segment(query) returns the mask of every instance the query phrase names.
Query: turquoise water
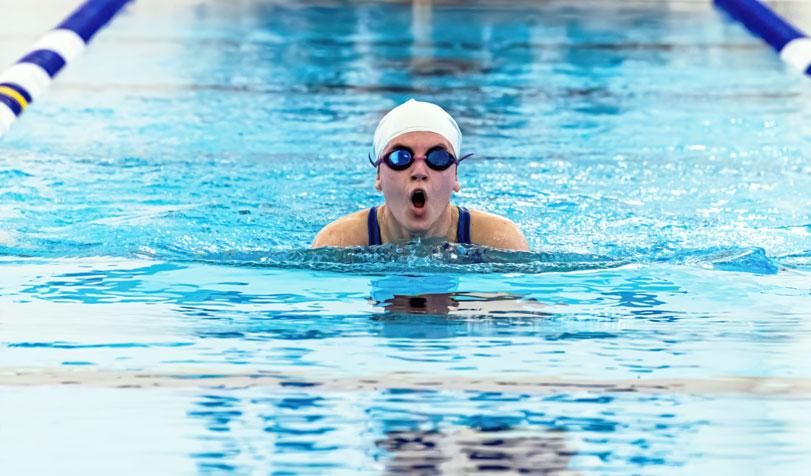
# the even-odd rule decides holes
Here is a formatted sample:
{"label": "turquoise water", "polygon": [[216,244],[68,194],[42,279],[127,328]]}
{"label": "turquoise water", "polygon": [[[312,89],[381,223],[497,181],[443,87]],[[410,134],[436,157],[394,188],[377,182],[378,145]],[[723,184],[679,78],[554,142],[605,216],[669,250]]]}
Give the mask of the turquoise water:
{"label": "turquoise water", "polygon": [[[0,165],[0,466],[11,473],[456,474],[526,473],[639,474],[803,474],[809,462],[811,305],[811,96],[807,79],[790,70],[769,50],[705,2],[578,3],[441,5],[242,2],[238,4],[146,1],[132,5],[16,124],[3,142]],[[459,169],[462,188],[454,202],[508,216],[524,230],[533,253],[514,253],[421,242],[370,250],[309,250],[309,244],[320,227],[343,214],[380,203],[366,157],[375,123],[386,110],[410,97],[437,101],[457,116],[465,136],[464,150],[477,153]],[[70,6],[42,4],[16,24],[4,19],[0,59],[12,62]]]}

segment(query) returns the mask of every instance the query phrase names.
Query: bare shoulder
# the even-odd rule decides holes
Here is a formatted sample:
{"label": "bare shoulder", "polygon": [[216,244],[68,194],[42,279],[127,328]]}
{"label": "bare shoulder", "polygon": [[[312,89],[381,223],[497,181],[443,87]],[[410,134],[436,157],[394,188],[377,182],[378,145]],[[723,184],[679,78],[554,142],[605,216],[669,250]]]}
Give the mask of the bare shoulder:
{"label": "bare shoulder", "polygon": [[471,241],[476,244],[487,246],[494,248],[523,251],[529,251],[528,243],[526,239],[518,226],[510,220],[504,217],[477,210],[471,210]]}
{"label": "bare shoulder", "polygon": [[368,210],[363,210],[346,215],[324,226],[315,238],[311,246],[315,248],[329,246],[337,247],[360,246],[366,246],[368,241],[367,230],[367,222]]}

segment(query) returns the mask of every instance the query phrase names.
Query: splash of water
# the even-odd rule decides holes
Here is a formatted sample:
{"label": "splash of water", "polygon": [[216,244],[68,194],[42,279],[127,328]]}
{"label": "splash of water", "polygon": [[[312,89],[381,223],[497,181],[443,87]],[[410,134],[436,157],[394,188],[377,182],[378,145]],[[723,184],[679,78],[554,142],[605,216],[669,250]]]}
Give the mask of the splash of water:
{"label": "splash of water", "polygon": [[372,247],[326,248],[321,249],[196,251],[177,247],[167,246],[159,249],[139,252],[140,257],[170,260],[203,262],[211,264],[244,267],[261,267],[291,269],[310,269],[319,271],[365,273],[534,273],[563,272],[608,269],[631,264],[646,264],[661,263],[705,267],[719,270],[760,274],[773,274],[778,272],[780,265],[761,248],[714,248],[702,250],[683,250],[665,253],[648,250],[617,250],[611,255],[603,255],[555,251],[531,252],[508,251],[473,245],[463,245],[430,239]]}

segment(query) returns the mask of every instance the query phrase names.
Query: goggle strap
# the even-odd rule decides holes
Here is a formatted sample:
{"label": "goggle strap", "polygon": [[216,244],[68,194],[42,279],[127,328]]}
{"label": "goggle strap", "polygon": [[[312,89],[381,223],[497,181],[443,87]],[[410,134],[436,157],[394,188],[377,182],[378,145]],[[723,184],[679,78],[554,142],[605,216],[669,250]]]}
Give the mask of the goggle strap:
{"label": "goggle strap", "polygon": [[[376,168],[379,166],[383,159],[379,159],[376,161],[372,159],[371,151],[368,155],[368,159],[371,165]],[[470,153],[463,156],[458,159],[456,159],[457,164],[462,162],[462,161],[472,157],[475,153]]]}

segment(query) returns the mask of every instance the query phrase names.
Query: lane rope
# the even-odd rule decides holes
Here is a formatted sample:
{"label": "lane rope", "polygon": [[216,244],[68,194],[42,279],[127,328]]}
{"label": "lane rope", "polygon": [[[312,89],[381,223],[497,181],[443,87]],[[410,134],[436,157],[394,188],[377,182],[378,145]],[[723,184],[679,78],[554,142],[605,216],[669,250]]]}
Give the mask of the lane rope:
{"label": "lane rope", "polygon": [[803,32],[788,22],[766,5],[758,0],[714,0],[716,5],[745,26],[753,33],[762,39],[778,52],[782,60],[807,75],[811,75],[811,39]]}
{"label": "lane rope", "polygon": [[32,102],[43,94],[55,76],[83,52],[88,43],[99,30],[112,20],[130,0],[87,0],[56,27],[36,42],[31,49],[14,64],[0,73],[0,137],[4,136],[13,123]]}

